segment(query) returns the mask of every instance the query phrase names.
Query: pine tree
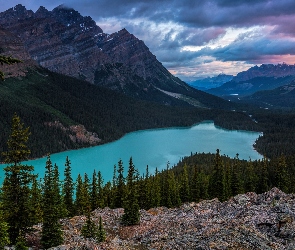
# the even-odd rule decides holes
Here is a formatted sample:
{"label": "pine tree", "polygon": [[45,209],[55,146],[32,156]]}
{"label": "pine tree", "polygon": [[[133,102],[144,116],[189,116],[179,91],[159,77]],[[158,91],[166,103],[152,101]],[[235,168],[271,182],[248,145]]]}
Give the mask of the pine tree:
{"label": "pine tree", "polygon": [[90,207],[91,209],[91,204],[89,192],[89,180],[87,174],[84,175],[84,182],[82,179],[81,175],[79,174],[77,178],[76,198],[75,204],[76,214],[79,215],[84,214],[84,215],[88,213],[89,209]]}
{"label": "pine tree", "polygon": [[99,224],[98,231],[97,240],[98,242],[102,242],[105,241],[106,237],[106,233],[103,227],[102,219],[100,215]]}
{"label": "pine tree", "polygon": [[10,243],[8,229],[8,225],[4,220],[2,212],[2,206],[0,206],[0,248],[1,250]]}
{"label": "pine tree", "polygon": [[268,162],[267,158],[264,157],[262,161],[260,162],[261,168],[261,172],[259,178],[259,188],[258,192],[260,193],[267,192],[269,190],[269,186],[268,169]]}
{"label": "pine tree", "polygon": [[97,176],[97,180],[98,196],[98,207],[103,208],[105,207],[104,198],[104,192],[103,185],[104,181],[102,176],[101,171],[98,171]]}
{"label": "pine tree", "polygon": [[106,234],[104,229],[103,228],[101,216],[99,222],[99,226],[97,227],[93,221],[92,221],[90,216],[90,212],[88,212],[87,217],[87,219],[85,223],[82,227],[81,231],[81,235],[85,238],[92,238],[96,240],[97,242],[101,242],[105,241],[106,237]]}
{"label": "pine tree", "polygon": [[253,163],[250,158],[250,160],[247,163],[246,170],[245,187],[245,191],[248,192],[255,192],[257,191],[258,181],[258,177],[256,173],[255,172],[254,168]]}
{"label": "pine tree", "polygon": [[90,200],[91,198],[91,209],[94,210],[99,207],[98,202],[98,186],[96,174],[96,171],[94,170],[92,178],[91,193]]}
{"label": "pine tree", "polygon": [[191,188],[191,196],[192,200],[197,202],[201,199],[200,192],[201,187],[199,175],[199,170],[197,166],[198,165],[194,165],[193,172]]}
{"label": "pine tree", "polygon": [[12,129],[7,143],[8,147],[8,152],[3,152],[4,162],[8,164],[4,169],[5,171],[5,177],[2,188],[2,198],[4,217],[9,226],[9,235],[11,243],[15,244],[17,239],[21,233],[25,233],[32,224],[29,218],[30,212],[29,203],[28,203],[30,196],[30,186],[32,183],[34,176],[32,173],[34,169],[32,166],[23,165],[21,162],[28,159],[30,152],[27,146],[27,143],[30,135],[29,128],[25,128],[23,122],[22,124],[18,115],[14,114],[12,121]]}
{"label": "pine tree", "polygon": [[223,173],[223,184],[222,201],[228,200],[227,199],[232,195],[231,184],[232,180],[231,171],[231,166],[229,162],[225,162],[224,164]]}
{"label": "pine tree", "polygon": [[237,154],[234,160],[234,164],[232,170],[231,177],[232,175],[231,181],[231,185],[232,195],[235,195],[244,193],[243,183],[241,167],[240,161],[238,156],[240,156]]}
{"label": "pine tree", "polygon": [[31,224],[33,225],[42,222],[43,215],[42,204],[42,195],[40,185],[35,177],[33,180],[29,202],[30,213],[29,218],[31,220]]}
{"label": "pine tree", "polygon": [[136,172],[135,168],[133,164],[132,157],[131,157],[129,161],[129,165],[127,179],[127,183],[126,194],[123,205],[124,211],[124,213],[122,217],[122,223],[125,225],[132,225],[139,224],[140,220],[140,217],[137,193],[137,189],[135,180],[136,178]]}
{"label": "pine tree", "polygon": [[199,180],[198,182],[200,183],[200,198],[203,199],[208,199],[209,197],[208,191],[209,189],[209,178],[210,180],[209,176],[204,173],[204,170],[201,170],[198,176]]}
{"label": "pine tree", "polygon": [[75,212],[74,205],[73,197],[74,193],[74,185],[73,180],[71,174],[71,164],[69,159],[68,156],[66,158],[64,174],[65,177],[63,187],[63,196],[65,207],[67,211],[67,216],[71,217],[72,216],[73,216]]}
{"label": "pine tree", "polygon": [[[169,168],[169,163],[168,161],[166,169],[161,175],[162,179],[161,192],[161,205],[169,208],[173,206],[172,201],[173,191],[171,185],[172,184],[170,179],[169,176],[170,169]],[[171,175],[170,176],[171,178]]]}
{"label": "pine tree", "polygon": [[157,169],[156,167],[155,174],[152,179],[151,192],[151,207],[159,207],[161,203],[161,187],[159,174]]}
{"label": "pine tree", "polygon": [[120,159],[118,163],[118,171],[117,169],[118,175],[116,179],[117,182],[116,185],[114,197],[114,202],[113,207],[116,208],[121,208],[123,205],[123,200],[125,193],[125,185],[124,170],[123,163],[121,159]]}
{"label": "pine tree", "polygon": [[291,184],[288,174],[286,162],[286,159],[284,155],[280,155],[282,156],[278,159],[278,163],[276,165],[276,174],[275,172],[276,178],[276,183],[277,187],[283,191],[283,192],[288,193],[290,188]]}
{"label": "pine tree", "polygon": [[53,180],[54,186],[54,191],[56,195],[56,199],[58,208],[58,217],[60,218],[64,218],[66,215],[67,217],[67,211],[64,202],[64,200],[61,194],[61,185],[59,177],[59,172],[58,167],[55,163],[54,165],[53,171],[54,173],[54,182]]}
{"label": "pine tree", "polygon": [[177,207],[181,205],[181,201],[179,191],[179,185],[176,179],[173,171],[171,170],[169,170],[168,173],[168,184],[170,191],[170,197],[171,203],[173,207]]}
{"label": "pine tree", "polygon": [[56,170],[53,169],[52,163],[49,155],[48,154],[46,165],[46,170],[44,179],[43,198],[43,222],[41,239],[41,243],[45,249],[60,245],[63,243],[62,231],[61,230],[61,225],[59,222],[60,211],[59,213],[60,205],[60,201],[59,194],[57,194],[57,186],[60,184],[56,183],[57,181]]}
{"label": "pine tree", "polygon": [[180,198],[182,202],[186,202],[190,201],[190,192],[189,181],[187,169],[187,165],[185,164],[183,168],[183,171],[181,176],[180,191]]}
{"label": "pine tree", "polygon": [[217,148],[216,153],[214,160],[213,172],[210,178],[210,197],[215,198],[216,196],[219,200],[223,200],[223,191],[224,193],[223,186],[223,173],[223,166],[220,154],[220,150],[218,149]]}
{"label": "pine tree", "polygon": [[113,199],[114,195],[113,195],[114,193],[111,182],[110,181],[108,182],[104,185],[103,189],[102,193],[103,191],[103,201],[104,207],[112,207],[114,203]]}

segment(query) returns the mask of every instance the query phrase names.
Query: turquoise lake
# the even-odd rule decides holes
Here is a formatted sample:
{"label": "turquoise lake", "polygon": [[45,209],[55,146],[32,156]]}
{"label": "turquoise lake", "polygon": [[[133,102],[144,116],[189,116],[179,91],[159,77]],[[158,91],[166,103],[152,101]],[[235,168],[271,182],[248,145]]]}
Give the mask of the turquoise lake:
{"label": "turquoise lake", "polygon": [[[148,164],[150,173],[154,173],[156,167],[160,170],[166,167],[168,161],[172,167],[176,163],[183,157],[198,152],[215,153],[217,148],[220,149],[222,155],[227,155],[233,158],[239,152],[239,159],[260,159],[263,157],[254,150],[253,145],[261,133],[245,131],[234,131],[222,129],[215,126],[213,122],[202,122],[191,127],[158,129],[138,131],[127,134],[119,140],[103,145],[58,153],[50,155],[52,162],[58,164],[62,180],[66,156],[68,156],[71,162],[73,179],[76,180],[78,173],[82,174],[87,173],[91,179],[94,169],[101,172],[105,182],[112,179],[114,165],[116,165],[121,158],[127,173],[128,163],[131,156],[135,167],[143,174]],[[35,166],[35,173],[38,173],[40,178],[44,177],[46,157],[34,160],[29,160],[26,164]],[[0,175],[0,184],[3,180],[3,166],[2,164]]]}

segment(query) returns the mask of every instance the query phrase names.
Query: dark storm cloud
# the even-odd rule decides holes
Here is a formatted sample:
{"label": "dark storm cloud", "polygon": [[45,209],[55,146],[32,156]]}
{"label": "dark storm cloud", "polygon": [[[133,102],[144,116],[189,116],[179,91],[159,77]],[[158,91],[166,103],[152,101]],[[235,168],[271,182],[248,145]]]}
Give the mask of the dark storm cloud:
{"label": "dark storm cloud", "polygon": [[198,56],[205,55],[209,55],[221,61],[244,61],[250,63],[254,63],[261,60],[266,56],[287,55],[295,55],[295,45],[294,41],[284,39],[278,40],[270,40],[263,38],[259,39],[242,39],[234,42],[227,46],[220,48],[213,49],[207,48],[201,50],[197,52]]}
{"label": "dark storm cloud", "polygon": [[212,40],[214,40],[221,36],[225,34],[225,30],[221,28],[194,29],[189,28],[181,31],[174,35],[175,31],[173,29],[165,35],[164,39],[161,42],[160,47],[165,48],[180,48],[184,46],[201,46],[205,44],[206,44]]}
{"label": "dark storm cloud", "polygon": [[[196,66],[201,67],[203,63],[209,65],[215,59],[221,62],[245,62],[255,63],[277,56],[295,55],[295,24],[295,0],[173,0],[94,0],[12,0],[1,3],[0,12],[21,3],[28,9],[37,10],[40,4],[50,10],[61,4],[75,9],[83,15],[91,16],[104,31],[108,33],[114,32],[125,27],[129,32],[145,42],[150,49],[165,66],[174,68],[187,66],[192,68]],[[212,43],[217,42],[226,35],[229,29],[239,29],[243,33],[237,38],[212,46]],[[183,46],[202,46],[196,51],[186,51]],[[257,30],[249,33],[246,29],[251,29],[258,26]]]}

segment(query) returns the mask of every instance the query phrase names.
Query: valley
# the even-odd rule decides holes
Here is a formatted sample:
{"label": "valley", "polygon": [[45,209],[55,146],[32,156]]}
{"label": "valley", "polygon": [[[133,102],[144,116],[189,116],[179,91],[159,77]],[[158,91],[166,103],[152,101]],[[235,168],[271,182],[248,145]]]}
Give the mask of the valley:
{"label": "valley", "polygon": [[[229,58],[238,56],[223,43],[231,41],[239,47],[246,33],[236,37],[221,25],[219,30],[209,30],[207,35],[192,27],[178,34],[179,26],[165,34],[158,47],[164,51],[156,56],[144,41],[131,34],[141,27],[141,36],[150,39],[151,26],[160,34],[167,26],[138,23],[135,29],[121,28],[106,34],[95,19],[65,5],[59,5],[51,10],[41,6],[34,11],[20,4],[0,13],[0,154],[1,169],[0,180],[0,248],[13,245],[18,249],[82,249],[199,249],[294,249],[295,137],[295,65],[283,63],[262,63],[253,67],[253,62],[262,62],[257,58],[243,63],[251,67],[234,75],[221,73],[202,78],[197,73],[202,64],[204,74],[221,72],[218,64],[229,67]],[[194,76],[195,81],[186,82],[177,77],[181,72],[183,76]],[[233,65],[243,69],[240,59],[234,58]],[[197,59],[193,68],[187,62],[188,58]],[[197,33],[192,36],[185,33],[192,30]],[[223,46],[214,44],[220,38]],[[177,51],[181,43],[186,46]],[[258,54],[253,52],[243,58]],[[228,56],[220,59],[220,54]],[[205,51],[209,55],[201,56]],[[110,27],[102,22],[103,27]],[[159,57],[166,61],[160,62]]]}

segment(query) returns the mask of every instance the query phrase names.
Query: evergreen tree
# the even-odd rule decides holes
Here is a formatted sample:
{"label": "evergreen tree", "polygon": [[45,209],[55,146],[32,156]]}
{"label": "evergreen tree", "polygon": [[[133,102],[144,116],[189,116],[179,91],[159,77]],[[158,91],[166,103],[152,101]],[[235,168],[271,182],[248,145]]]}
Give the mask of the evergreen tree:
{"label": "evergreen tree", "polygon": [[102,219],[100,215],[99,224],[98,231],[97,240],[98,242],[102,242],[105,241],[106,237],[106,233],[103,227]]}
{"label": "evergreen tree", "polygon": [[71,217],[72,216],[73,216],[75,212],[74,205],[73,197],[74,193],[74,185],[73,180],[71,174],[71,164],[69,159],[68,156],[66,158],[64,174],[65,177],[63,187],[63,196],[65,207],[67,211],[67,216]]}
{"label": "evergreen tree", "polygon": [[42,204],[42,192],[40,186],[40,185],[35,177],[33,180],[29,202],[30,213],[29,218],[31,220],[31,224],[33,225],[42,222],[43,215]]}
{"label": "evergreen tree", "polygon": [[218,149],[217,148],[216,153],[214,160],[214,162],[213,171],[210,180],[210,197],[214,198],[216,197],[220,200],[222,201],[223,199],[223,194],[224,190],[223,183],[224,185],[223,178],[224,178],[223,174],[223,166],[220,154],[220,150]]}
{"label": "evergreen tree", "polygon": [[179,185],[176,179],[173,171],[171,170],[169,170],[168,173],[168,184],[170,191],[170,198],[172,205],[172,206],[177,207],[181,205],[181,201],[179,191]]}
{"label": "evergreen tree", "polygon": [[0,206],[0,250],[4,249],[4,247],[8,245],[10,243],[8,229],[8,225],[4,220],[2,212],[2,206]]}
{"label": "evergreen tree", "polygon": [[237,154],[234,160],[234,164],[232,170],[232,176],[231,183],[232,195],[235,195],[244,193],[243,183],[241,167],[240,161]]}
{"label": "evergreen tree", "polygon": [[110,181],[106,183],[103,188],[103,201],[104,207],[111,207],[114,203],[113,197],[114,195],[113,196],[114,193],[111,182]]}
{"label": "evergreen tree", "polygon": [[[164,206],[168,207],[169,208],[173,206],[172,201],[171,196],[172,198],[172,193],[171,180],[169,180],[169,163],[168,161],[166,169],[161,175],[162,179],[161,192],[161,205]],[[171,175],[170,176],[171,178]]]}
{"label": "evergreen tree", "polygon": [[203,170],[201,170],[198,176],[199,180],[198,182],[200,183],[200,198],[204,199],[208,199],[209,197],[208,191],[209,189],[209,176],[205,174]]}
{"label": "evergreen tree", "polygon": [[96,174],[96,171],[94,170],[92,178],[91,193],[90,200],[91,198],[91,209],[94,210],[99,207],[98,202],[98,186]]}
{"label": "evergreen tree", "polygon": [[277,187],[283,191],[283,192],[288,193],[290,185],[290,180],[288,174],[286,162],[286,159],[284,155],[283,155],[278,159],[278,163],[276,165],[276,174],[275,172],[276,178],[276,183]]}
{"label": "evergreen tree", "polygon": [[262,161],[260,161],[261,170],[259,178],[259,188],[258,192],[260,193],[267,192],[269,190],[269,186],[268,169],[268,160],[264,157]]}
{"label": "evergreen tree", "polygon": [[180,198],[182,202],[189,202],[190,200],[190,194],[189,179],[187,169],[187,165],[185,164],[183,168],[183,171],[181,176],[180,193]]}
{"label": "evergreen tree", "polygon": [[64,218],[66,215],[67,217],[67,211],[64,202],[64,200],[61,194],[61,185],[59,177],[59,172],[58,167],[55,163],[54,165],[53,171],[54,173],[54,182],[53,180],[54,187],[54,191],[56,195],[56,200],[58,208],[58,217],[60,218]]}
{"label": "evergreen tree", "polygon": [[258,183],[258,177],[254,169],[253,163],[250,158],[250,160],[247,162],[246,171],[246,175],[247,177],[245,179],[245,191],[248,192],[256,192],[257,190],[257,185],[258,187],[257,181]]}
{"label": "evergreen tree", "polygon": [[23,165],[21,162],[28,159],[30,152],[27,146],[27,143],[30,135],[29,128],[25,128],[23,122],[22,124],[18,115],[14,114],[12,121],[12,129],[7,143],[8,147],[8,152],[3,152],[4,162],[8,164],[4,169],[5,173],[5,177],[2,188],[2,201],[5,221],[9,224],[9,235],[11,243],[15,244],[18,237],[21,233],[25,233],[32,224],[29,218],[30,212],[29,204],[30,192],[30,186],[32,183],[34,176],[32,173],[34,168],[31,166]]}
{"label": "evergreen tree", "polygon": [[118,168],[117,172],[118,172],[117,180],[114,197],[114,202],[113,207],[116,208],[121,208],[123,205],[123,200],[125,193],[125,185],[124,170],[123,163],[121,159],[120,159],[118,163]]}
{"label": "evergreen tree", "polygon": [[152,178],[151,191],[151,207],[159,207],[161,203],[161,187],[159,174],[157,169],[156,167],[155,174]]}
{"label": "evergreen tree", "polygon": [[223,186],[222,201],[224,201],[228,199],[232,194],[231,186],[232,178],[231,173],[231,169],[230,162],[226,162],[224,163],[223,174],[223,182],[222,180]]}
{"label": "evergreen tree", "polygon": [[101,171],[98,171],[97,176],[97,180],[98,196],[98,207],[103,208],[105,207],[104,198],[104,194],[103,183],[104,181],[102,176]]}
{"label": "evergreen tree", "polygon": [[60,183],[56,183],[57,180],[56,167],[54,171],[51,161],[50,155],[48,155],[46,164],[46,168],[44,180],[43,197],[43,222],[41,239],[41,243],[45,249],[60,245],[63,243],[62,231],[61,230],[61,225],[59,222],[60,210],[59,212],[60,206],[60,194],[57,194],[57,187]]}
{"label": "evergreen tree", "polygon": [[88,213],[89,209],[91,208],[91,204],[89,192],[89,180],[87,174],[84,175],[84,182],[82,179],[81,175],[79,174],[77,178],[76,198],[75,205],[76,210],[76,214],[79,215],[84,214],[84,215]]}
{"label": "evergreen tree", "polygon": [[97,242],[101,242],[105,241],[106,235],[105,231],[103,228],[101,216],[99,222],[99,226],[97,227],[93,221],[92,221],[90,216],[90,212],[88,212],[87,217],[87,219],[81,230],[81,235],[85,238],[92,238],[96,240]]}
{"label": "evergreen tree", "polygon": [[199,174],[199,170],[196,164],[195,166],[194,164],[193,173],[191,187],[191,195],[192,201],[194,201],[198,202],[200,199],[201,198],[200,193],[201,186],[200,181]]}
{"label": "evergreen tree", "polygon": [[122,223],[125,225],[132,225],[139,224],[140,220],[140,217],[137,193],[137,189],[135,181],[136,176],[136,172],[135,168],[133,164],[132,157],[131,157],[129,161],[129,165],[127,179],[127,183],[126,194],[123,205],[124,211],[124,213],[122,217]]}

